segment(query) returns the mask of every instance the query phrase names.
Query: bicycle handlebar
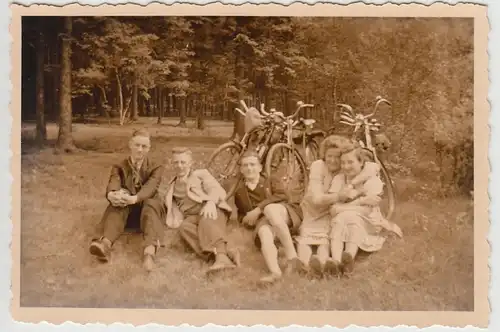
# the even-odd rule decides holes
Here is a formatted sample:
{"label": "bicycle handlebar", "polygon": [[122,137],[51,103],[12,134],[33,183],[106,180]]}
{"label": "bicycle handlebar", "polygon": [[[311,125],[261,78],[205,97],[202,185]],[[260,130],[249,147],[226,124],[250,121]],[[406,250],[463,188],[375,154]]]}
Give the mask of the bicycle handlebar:
{"label": "bicycle handlebar", "polygon": [[373,112],[367,115],[363,115],[360,113],[356,114],[351,106],[347,104],[337,104],[337,106],[347,110],[349,112],[341,112],[341,119],[350,123],[354,123],[354,118],[359,116],[365,119],[372,117],[376,112],[378,108],[381,103],[385,103],[390,106],[392,106],[392,105],[389,101],[385,99],[380,96],[376,96],[376,103]]}
{"label": "bicycle handlebar", "polygon": [[[285,121],[293,118],[296,117],[299,112],[302,108],[310,107],[314,107],[314,105],[312,104],[305,104],[301,101],[300,101],[298,102],[297,103],[298,107],[294,114],[293,114],[289,116],[285,117],[282,112],[277,112],[274,108],[270,110],[270,112],[265,111],[265,108],[263,103],[260,104],[260,108],[259,110],[261,114],[265,117],[269,117],[272,115],[278,116],[280,118]],[[235,108],[236,112],[237,111],[244,116],[246,116],[246,112],[250,111],[244,100],[240,100],[240,104],[242,105],[245,110],[245,112],[239,108]]]}
{"label": "bicycle handlebar", "polygon": [[246,115],[247,114],[240,109],[239,108],[235,108],[236,112],[237,111],[245,117]]}
{"label": "bicycle handlebar", "polygon": [[390,106],[392,106],[392,105],[389,101],[385,99],[380,96],[377,96],[376,99],[377,101],[375,106],[374,109],[373,113],[369,114],[367,117],[373,116],[376,112],[378,108],[381,103],[385,103]]}
{"label": "bicycle handlebar", "polygon": [[[260,108],[260,112],[265,116],[269,116],[270,114],[270,113],[266,112],[264,106],[265,106],[264,103],[261,103]],[[273,112],[273,109],[271,109],[271,114]]]}
{"label": "bicycle handlebar", "polygon": [[296,112],[292,115],[287,118],[293,118],[297,116],[299,112],[302,108],[310,107],[311,108],[315,106],[312,104],[305,104],[301,101],[297,102],[297,104],[298,106]]}

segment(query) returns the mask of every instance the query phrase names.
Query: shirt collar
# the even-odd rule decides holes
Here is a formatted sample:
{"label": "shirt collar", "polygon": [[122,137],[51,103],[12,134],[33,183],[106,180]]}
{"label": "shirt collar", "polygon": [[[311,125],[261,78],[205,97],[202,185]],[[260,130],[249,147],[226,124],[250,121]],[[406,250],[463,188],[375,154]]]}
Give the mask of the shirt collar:
{"label": "shirt collar", "polygon": [[131,164],[136,170],[140,170],[142,166],[143,162],[144,164],[144,159],[136,161],[131,157],[130,156],[129,160]]}
{"label": "shirt collar", "polygon": [[260,181],[260,176],[255,180],[251,181],[247,180],[245,180],[245,186],[250,189],[253,190],[257,187]]}

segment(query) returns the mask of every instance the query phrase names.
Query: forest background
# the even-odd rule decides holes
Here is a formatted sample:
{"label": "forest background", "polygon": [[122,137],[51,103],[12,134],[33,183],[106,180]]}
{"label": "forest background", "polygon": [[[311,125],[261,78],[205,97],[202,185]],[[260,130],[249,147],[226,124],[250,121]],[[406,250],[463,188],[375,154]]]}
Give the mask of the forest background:
{"label": "forest background", "polygon": [[[473,187],[473,20],[465,18],[403,18],[223,17],[101,17],[69,18],[25,17],[23,21],[23,120],[38,118],[39,128],[38,139],[45,140],[44,121],[60,121],[60,114],[71,112],[72,116],[89,123],[95,115],[122,124],[142,117],[155,117],[160,125],[165,117],[179,117],[179,126],[185,126],[187,118],[195,118],[197,129],[204,130],[206,119],[229,121],[240,118],[234,110],[241,98],[251,105],[265,104],[288,113],[299,100],[317,105],[314,109],[305,111],[302,116],[315,118],[323,128],[333,125],[335,104],[346,103],[358,109],[370,109],[377,94],[387,98],[393,103],[392,111],[378,114],[392,143],[391,162],[398,165],[397,171],[406,174],[414,173],[438,176],[439,184],[449,189],[463,188],[468,193]],[[449,162],[446,174],[440,172],[443,162]],[[69,92],[71,98],[61,99],[61,92]],[[70,67],[61,65],[66,56]],[[62,129],[70,128],[67,119]],[[62,39],[65,32],[71,39]]]}

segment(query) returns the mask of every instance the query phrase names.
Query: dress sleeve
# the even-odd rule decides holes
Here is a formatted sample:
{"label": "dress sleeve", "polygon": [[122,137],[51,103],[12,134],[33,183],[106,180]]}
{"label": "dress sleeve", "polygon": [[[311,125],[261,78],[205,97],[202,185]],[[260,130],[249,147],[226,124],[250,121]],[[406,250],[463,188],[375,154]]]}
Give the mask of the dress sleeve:
{"label": "dress sleeve", "polygon": [[311,164],[310,168],[308,189],[307,190],[305,199],[309,201],[312,205],[322,205],[326,204],[326,202],[331,200],[329,193],[324,191],[324,184],[326,172],[326,166],[322,160],[317,160]]}
{"label": "dress sleeve", "polygon": [[377,176],[373,176],[375,177],[372,177],[366,181],[363,187],[365,197],[366,196],[378,196],[384,193],[383,192],[384,185],[380,178]]}
{"label": "dress sleeve", "polygon": [[341,174],[337,174],[332,180],[329,188],[328,193],[339,193],[342,189],[344,182],[343,175]]}
{"label": "dress sleeve", "polygon": [[380,167],[377,163],[371,162],[365,162],[365,164],[361,171],[355,178],[351,180],[351,184],[354,186],[364,183],[370,179],[370,178],[378,176],[379,170],[380,172]]}

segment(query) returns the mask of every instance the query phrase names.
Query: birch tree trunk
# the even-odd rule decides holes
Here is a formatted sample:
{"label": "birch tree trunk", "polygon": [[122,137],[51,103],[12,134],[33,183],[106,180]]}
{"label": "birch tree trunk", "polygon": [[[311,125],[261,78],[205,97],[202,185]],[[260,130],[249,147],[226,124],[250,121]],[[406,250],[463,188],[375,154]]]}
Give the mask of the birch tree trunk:
{"label": "birch tree trunk", "polygon": [[118,100],[119,118],[119,124],[123,126],[125,117],[124,111],[123,94],[121,81],[118,73],[118,69],[116,67],[115,70],[115,75],[117,83]]}
{"label": "birch tree trunk", "polygon": [[132,94],[132,102],[131,115],[130,117],[132,122],[138,120],[138,91],[137,76],[134,77],[134,82]]}

